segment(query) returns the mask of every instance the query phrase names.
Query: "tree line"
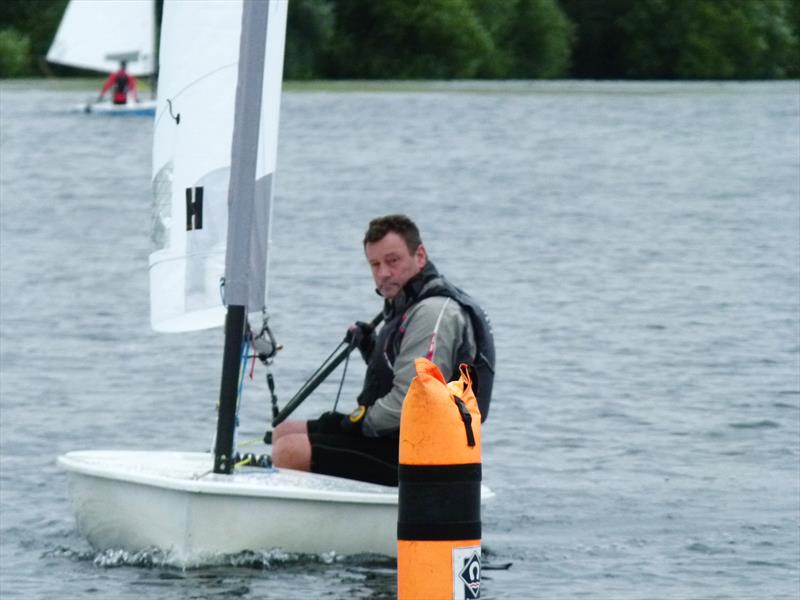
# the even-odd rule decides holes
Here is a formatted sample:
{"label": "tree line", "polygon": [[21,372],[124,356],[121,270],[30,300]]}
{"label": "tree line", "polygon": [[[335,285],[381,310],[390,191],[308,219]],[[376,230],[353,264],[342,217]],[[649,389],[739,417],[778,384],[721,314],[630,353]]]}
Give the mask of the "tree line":
{"label": "tree line", "polygon": [[[800,77],[800,0],[289,0],[284,77],[291,80],[330,79],[524,79],[577,78],[602,79],[779,79]],[[0,5],[0,78],[87,74],[46,63],[45,57],[68,0],[4,0]],[[157,0],[157,15],[161,10],[162,0]]]}

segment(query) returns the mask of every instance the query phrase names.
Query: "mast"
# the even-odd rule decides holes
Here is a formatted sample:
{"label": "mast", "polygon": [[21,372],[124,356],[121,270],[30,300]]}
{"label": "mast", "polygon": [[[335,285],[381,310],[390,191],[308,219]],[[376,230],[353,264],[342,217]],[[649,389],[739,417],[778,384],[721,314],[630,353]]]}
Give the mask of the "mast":
{"label": "mast", "polygon": [[229,210],[224,294],[227,311],[214,466],[214,473],[230,474],[233,470],[233,450],[241,350],[247,315],[247,308],[251,299],[249,276],[252,246],[259,241],[253,239],[252,225],[255,212],[256,174],[267,33],[270,3],[259,0],[244,0],[236,93],[228,202]]}
{"label": "mast", "polygon": [[[153,0],[152,5],[153,20],[152,25],[153,44],[152,53],[152,70],[150,77],[151,99],[155,100],[157,96],[158,66],[159,55],[160,33],[159,4],[158,0]],[[163,3],[162,8],[163,11]]]}

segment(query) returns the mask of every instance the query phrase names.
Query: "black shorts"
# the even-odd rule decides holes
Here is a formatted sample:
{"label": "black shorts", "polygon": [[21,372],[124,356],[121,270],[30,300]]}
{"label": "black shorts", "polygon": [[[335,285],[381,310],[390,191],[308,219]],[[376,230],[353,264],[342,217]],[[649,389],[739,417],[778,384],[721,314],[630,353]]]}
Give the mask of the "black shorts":
{"label": "black shorts", "polygon": [[399,441],[397,437],[365,437],[359,431],[351,432],[343,430],[340,424],[345,415],[338,413],[326,413],[318,419],[308,421],[308,429],[311,446],[311,472],[393,486],[398,486]]}

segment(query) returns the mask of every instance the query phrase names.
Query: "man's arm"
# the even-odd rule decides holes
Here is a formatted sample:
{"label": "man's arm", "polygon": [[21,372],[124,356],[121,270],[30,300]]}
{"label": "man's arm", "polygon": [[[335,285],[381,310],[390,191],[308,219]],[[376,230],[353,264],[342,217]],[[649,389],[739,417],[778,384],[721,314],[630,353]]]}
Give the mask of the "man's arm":
{"label": "man's arm", "polygon": [[[455,300],[442,297],[432,297],[422,301],[410,310],[405,324],[406,328],[398,354],[395,359],[393,371],[394,375],[393,386],[389,393],[376,401],[367,411],[363,425],[364,434],[371,437],[392,433],[399,429],[402,404],[411,382],[416,375],[415,360],[428,355],[434,338],[433,355],[431,359],[441,371],[446,380],[450,380],[455,368],[456,354],[462,340],[465,328],[469,325],[468,318]],[[433,336],[438,321],[438,332]]]}

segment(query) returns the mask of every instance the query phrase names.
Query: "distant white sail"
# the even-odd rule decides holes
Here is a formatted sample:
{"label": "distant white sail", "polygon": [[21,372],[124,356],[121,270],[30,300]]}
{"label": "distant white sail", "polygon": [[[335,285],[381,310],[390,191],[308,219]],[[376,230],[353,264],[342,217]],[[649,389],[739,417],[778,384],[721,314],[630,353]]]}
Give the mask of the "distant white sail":
{"label": "distant white sail", "polygon": [[155,27],[154,0],[70,0],[46,58],[53,63],[109,73],[117,69],[121,60],[127,60],[127,71],[135,76],[148,75],[154,73],[154,43]]}
{"label": "distant white sail", "polygon": [[[224,276],[228,215],[228,191],[242,11],[242,0],[206,0],[197,3],[165,0],[162,24],[158,94],[153,153],[153,181],[154,203],[153,238],[155,250],[150,256],[151,327],[160,331],[187,331],[223,325],[225,314],[222,281]],[[273,176],[275,169],[287,4],[286,0],[270,1],[262,104],[256,173],[256,206],[248,227],[255,251],[250,255],[250,311],[260,311],[265,303]]]}

